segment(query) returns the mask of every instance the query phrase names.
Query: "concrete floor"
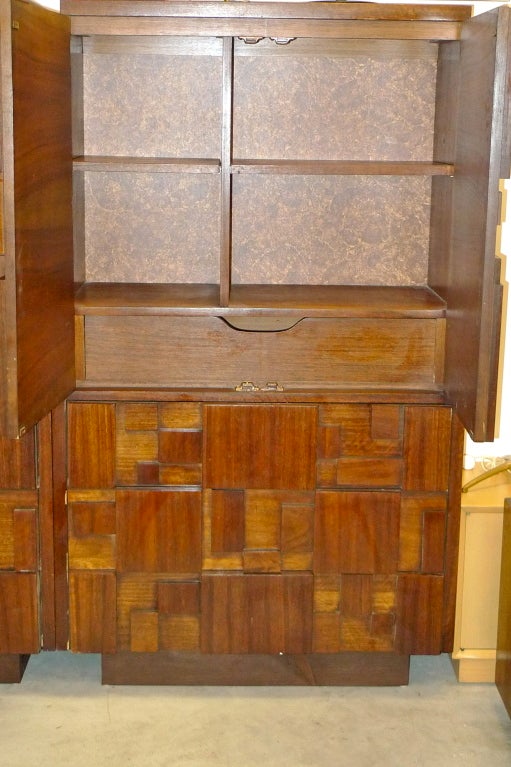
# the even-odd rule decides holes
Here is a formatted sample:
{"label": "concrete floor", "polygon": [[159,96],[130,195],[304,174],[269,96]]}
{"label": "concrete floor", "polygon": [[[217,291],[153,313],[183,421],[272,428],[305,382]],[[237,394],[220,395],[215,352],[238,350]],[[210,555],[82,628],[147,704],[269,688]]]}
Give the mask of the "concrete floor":
{"label": "concrete floor", "polygon": [[511,767],[511,723],[494,685],[458,685],[447,656],[412,658],[410,686],[395,688],[306,688],[120,687],[100,686],[99,656],[80,656],[63,653],[44,653],[32,657],[21,685],[0,685],[0,767],[170,767],[177,765],[196,767],[391,767]]}

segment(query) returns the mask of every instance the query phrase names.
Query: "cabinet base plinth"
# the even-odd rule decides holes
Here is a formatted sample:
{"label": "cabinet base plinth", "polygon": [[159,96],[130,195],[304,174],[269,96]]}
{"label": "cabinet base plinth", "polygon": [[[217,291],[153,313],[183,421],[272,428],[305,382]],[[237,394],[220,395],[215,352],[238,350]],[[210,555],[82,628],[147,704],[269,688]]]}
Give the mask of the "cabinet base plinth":
{"label": "cabinet base plinth", "polygon": [[21,682],[24,672],[30,658],[30,654],[0,654],[0,683],[17,683]]}
{"label": "cabinet base plinth", "polygon": [[282,655],[214,655],[170,652],[140,653],[122,652],[102,655],[102,683],[116,685],[187,685],[264,686],[292,685],[299,686],[388,686],[407,685],[409,680],[409,656],[390,653],[379,653],[351,652],[335,654]]}

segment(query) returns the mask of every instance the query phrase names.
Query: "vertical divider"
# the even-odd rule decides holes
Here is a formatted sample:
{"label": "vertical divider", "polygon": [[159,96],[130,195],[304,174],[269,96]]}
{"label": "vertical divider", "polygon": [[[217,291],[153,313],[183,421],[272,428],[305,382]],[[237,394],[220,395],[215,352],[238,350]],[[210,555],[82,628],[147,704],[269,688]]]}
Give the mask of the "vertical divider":
{"label": "vertical divider", "polygon": [[220,274],[220,303],[223,307],[229,304],[231,273],[231,238],[232,216],[232,178],[231,171],[232,149],[233,86],[233,38],[227,36],[223,41],[222,94],[222,135],[221,158],[221,211]]}

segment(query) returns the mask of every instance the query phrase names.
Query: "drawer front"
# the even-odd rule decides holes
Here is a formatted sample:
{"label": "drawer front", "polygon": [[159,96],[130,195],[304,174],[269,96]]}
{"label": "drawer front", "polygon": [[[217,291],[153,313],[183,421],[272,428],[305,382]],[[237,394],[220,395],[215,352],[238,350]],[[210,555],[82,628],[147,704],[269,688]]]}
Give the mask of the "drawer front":
{"label": "drawer front", "polygon": [[119,387],[129,386],[194,388],[205,387],[234,389],[240,382],[248,380],[261,387],[274,380],[285,388],[300,389],[359,387],[386,387],[436,389],[442,384],[442,371],[439,361],[442,355],[444,320],[430,319],[330,319],[304,318],[288,329],[279,331],[256,331],[235,329],[220,317],[150,317],[90,316],[85,319],[84,346],[78,349],[78,356],[85,359],[84,379],[88,383]]}

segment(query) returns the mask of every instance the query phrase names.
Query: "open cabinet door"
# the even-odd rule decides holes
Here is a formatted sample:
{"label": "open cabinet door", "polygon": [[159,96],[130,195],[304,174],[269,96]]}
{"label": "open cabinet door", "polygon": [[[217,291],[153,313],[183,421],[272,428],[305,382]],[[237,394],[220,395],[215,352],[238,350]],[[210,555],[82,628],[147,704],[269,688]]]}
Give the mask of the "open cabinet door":
{"label": "open cabinet door", "polygon": [[[493,440],[494,433],[502,296],[501,263],[496,254],[496,235],[502,207],[499,180],[510,175],[510,112],[509,108],[511,39],[511,9],[504,6],[464,21],[461,42],[440,45],[439,76],[439,107],[437,113],[437,137],[434,160],[443,160],[448,154],[455,157],[455,179],[434,181],[433,198],[430,283],[447,302],[446,366],[445,375],[447,397],[455,406],[466,429],[475,441]],[[458,100],[451,98],[457,89]]]}
{"label": "open cabinet door", "polygon": [[3,178],[4,254],[0,261],[0,433],[13,438],[23,433],[66,397],[74,387],[74,332],[72,238],[72,192],[70,42],[69,19],[23,0],[1,0],[1,85]]}

